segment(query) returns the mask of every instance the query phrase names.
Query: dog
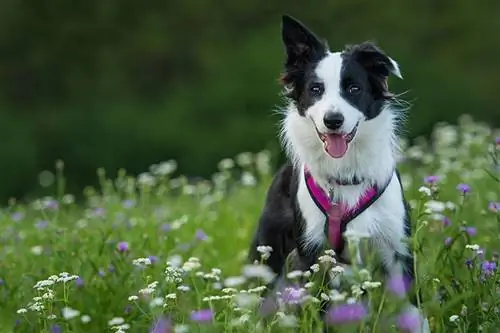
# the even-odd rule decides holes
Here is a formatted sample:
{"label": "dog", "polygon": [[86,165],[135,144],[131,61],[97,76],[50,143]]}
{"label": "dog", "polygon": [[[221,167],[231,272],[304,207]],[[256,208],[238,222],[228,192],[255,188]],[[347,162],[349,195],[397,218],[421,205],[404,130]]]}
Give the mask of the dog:
{"label": "dog", "polygon": [[[343,51],[331,52],[326,41],[319,38],[301,22],[291,16],[283,15],[281,25],[282,39],[286,52],[282,81],[287,102],[280,134],[288,159],[275,174],[268,190],[257,228],[249,250],[249,261],[254,262],[260,260],[257,246],[269,246],[273,249],[265,263],[278,277],[270,284],[274,287],[283,283],[285,262],[293,250],[294,268],[306,271],[315,263],[326,245],[334,248],[337,257],[349,262],[343,236],[347,233],[369,236],[369,244],[381,263],[384,278],[389,281],[396,279],[403,285],[414,280],[414,261],[411,249],[404,240],[412,235],[409,209],[396,165],[399,157],[398,134],[405,109],[397,108],[398,100],[389,90],[387,82],[390,75],[403,79],[398,63],[386,54],[374,43],[370,41],[347,46]],[[428,321],[417,307],[416,295],[407,297],[407,310],[420,318],[421,326],[412,332],[430,332]],[[321,306],[323,311],[328,308],[328,303]]]}

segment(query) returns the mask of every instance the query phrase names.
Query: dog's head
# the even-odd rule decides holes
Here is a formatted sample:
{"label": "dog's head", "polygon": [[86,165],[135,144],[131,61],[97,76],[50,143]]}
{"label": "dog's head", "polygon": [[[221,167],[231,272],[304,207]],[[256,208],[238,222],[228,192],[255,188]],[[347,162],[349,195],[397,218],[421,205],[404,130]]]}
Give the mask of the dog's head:
{"label": "dog's head", "polygon": [[282,79],[288,97],[292,99],[300,115],[310,120],[312,126],[323,143],[325,151],[333,158],[342,158],[346,153],[350,142],[355,140],[358,128],[362,124],[376,118],[382,111],[387,102],[393,98],[388,89],[387,80],[390,73],[402,79],[398,64],[373,43],[369,42],[348,46],[342,52],[331,52],[325,41],[321,40],[300,22],[289,16],[283,16],[282,27],[282,37],[286,50],[285,70]]}

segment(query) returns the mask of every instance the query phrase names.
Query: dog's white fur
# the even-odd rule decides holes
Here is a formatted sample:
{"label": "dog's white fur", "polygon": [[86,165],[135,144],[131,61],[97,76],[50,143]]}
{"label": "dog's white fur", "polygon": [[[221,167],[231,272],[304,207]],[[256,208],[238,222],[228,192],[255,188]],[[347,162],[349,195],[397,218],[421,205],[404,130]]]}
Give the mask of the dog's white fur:
{"label": "dog's white fur", "polygon": [[[382,186],[391,178],[390,184],[381,197],[362,214],[347,224],[347,231],[361,235],[369,235],[371,244],[385,267],[389,268],[389,277],[402,276],[403,268],[395,259],[395,254],[408,255],[407,248],[402,241],[405,236],[404,229],[405,209],[398,179],[394,171],[399,152],[397,141],[396,129],[398,119],[390,105],[386,105],[380,115],[366,122],[363,114],[340,96],[340,74],[342,62],[340,53],[330,53],[317,65],[316,74],[326,87],[320,100],[315,103],[301,117],[292,102],[287,106],[282,124],[281,136],[287,152],[295,167],[302,169],[306,163],[317,183],[328,193],[332,188],[331,177],[345,179],[356,175],[370,181],[359,185],[334,186],[334,200],[341,200],[353,207],[368,187],[375,184]],[[327,154],[315,128],[320,132],[328,131],[323,124],[323,117],[326,112],[332,110],[342,113],[345,119],[342,130],[349,134],[359,121],[357,134],[349,145],[348,151],[342,158],[334,159]],[[305,238],[301,240],[308,246],[323,244],[326,240],[324,232],[324,215],[311,198],[302,173],[297,194],[297,200],[306,224]],[[429,332],[428,321],[424,320],[423,329],[414,332]],[[397,63],[391,59],[395,66],[394,75],[401,77]],[[416,307],[409,305],[409,311],[419,311]]]}

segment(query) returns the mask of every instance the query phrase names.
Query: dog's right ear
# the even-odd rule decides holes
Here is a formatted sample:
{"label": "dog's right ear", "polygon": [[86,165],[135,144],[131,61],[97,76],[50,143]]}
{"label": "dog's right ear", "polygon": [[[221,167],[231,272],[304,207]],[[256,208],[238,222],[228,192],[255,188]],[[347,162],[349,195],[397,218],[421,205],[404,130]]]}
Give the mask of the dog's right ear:
{"label": "dog's right ear", "polygon": [[307,28],[300,22],[294,18],[288,15],[283,15],[282,20],[282,39],[286,49],[287,58],[285,64],[286,70],[296,69],[315,59],[317,57],[326,53],[327,49],[326,43],[323,42],[319,39]]}

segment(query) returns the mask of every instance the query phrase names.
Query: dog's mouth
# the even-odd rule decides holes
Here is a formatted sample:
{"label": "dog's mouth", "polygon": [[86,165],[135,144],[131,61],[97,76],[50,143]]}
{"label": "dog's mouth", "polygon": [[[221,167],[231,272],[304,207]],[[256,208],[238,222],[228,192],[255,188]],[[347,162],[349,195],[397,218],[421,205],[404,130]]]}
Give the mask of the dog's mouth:
{"label": "dog's mouth", "polygon": [[344,156],[347,152],[349,143],[353,140],[357,132],[359,121],[350,133],[345,134],[343,133],[321,133],[315,128],[321,141],[323,142],[324,148],[327,154],[334,158],[340,158]]}

